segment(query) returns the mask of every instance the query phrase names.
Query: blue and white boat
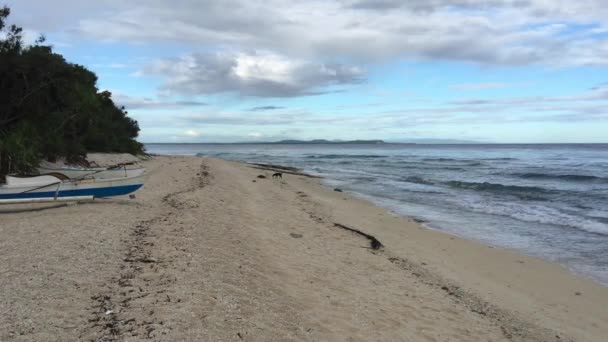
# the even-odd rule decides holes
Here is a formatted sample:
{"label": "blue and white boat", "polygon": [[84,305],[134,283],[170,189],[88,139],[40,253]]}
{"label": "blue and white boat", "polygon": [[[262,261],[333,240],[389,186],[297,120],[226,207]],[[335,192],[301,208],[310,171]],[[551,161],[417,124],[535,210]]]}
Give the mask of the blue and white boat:
{"label": "blue and white boat", "polygon": [[113,167],[105,168],[106,167],[92,168],[71,167],[67,166],[59,168],[39,167],[37,169],[40,175],[60,173],[71,179],[81,179],[85,178],[108,179],[131,177],[140,176],[145,172],[145,168],[137,167],[128,169],[126,165],[121,165]]}
{"label": "blue and white boat", "polygon": [[60,174],[48,174],[46,175],[28,177],[10,176],[6,176],[6,184],[0,186],[0,204],[2,200],[9,200],[46,199],[55,200],[72,197],[81,197],[104,198],[129,194],[137,190],[143,186],[144,180],[143,173],[133,177],[110,178],[96,178],[70,179],[64,175]]}

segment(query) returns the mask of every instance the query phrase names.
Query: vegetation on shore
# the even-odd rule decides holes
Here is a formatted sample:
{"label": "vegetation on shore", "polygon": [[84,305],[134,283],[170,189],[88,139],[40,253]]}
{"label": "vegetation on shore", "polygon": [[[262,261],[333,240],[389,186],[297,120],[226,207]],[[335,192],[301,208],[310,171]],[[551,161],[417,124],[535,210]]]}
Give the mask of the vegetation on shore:
{"label": "vegetation on shore", "polygon": [[54,160],[61,157],[73,162],[82,161],[87,151],[102,152],[122,152],[138,154],[143,152],[143,145],[135,140],[140,130],[137,121],[128,117],[124,108],[118,108],[112,100],[110,92],[98,90],[96,86],[97,76],[83,66],[67,62],[60,54],[54,53],[52,47],[44,44],[45,40],[42,36],[30,47],[23,42],[23,29],[15,25],[8,26],[6,21],[10,13],[9,7],[2,7],[0,13],[0,176],[5,174],[31,171],[43,159]]}

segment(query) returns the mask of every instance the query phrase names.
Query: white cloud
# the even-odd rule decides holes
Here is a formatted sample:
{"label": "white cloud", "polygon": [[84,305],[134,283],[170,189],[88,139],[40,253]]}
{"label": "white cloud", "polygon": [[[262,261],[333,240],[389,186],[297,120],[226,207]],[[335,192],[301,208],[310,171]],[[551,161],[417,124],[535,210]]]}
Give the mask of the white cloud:
{"label": "white cloud", "polygon": [[195,130],[187,130],[182,134],[185,136],[193,138],[200,137],[201,133]]}
{"label": "white cloud", "polygon": [[252,133],[248,133],[247,136],[249,137],[258,139],[263,137],[264,135],[262,133],[258,132],[250,132]]}
{"label": "white cloud", "polygon": [[181,0],[178,5],[168,0],[103,0],[92,2],[61,0],[50,2],[9,1],[18,21],[30,29],[42,32],[57,31],[61,28],[68,33],[101,40],[137,43],[179,42],[207,50],[211,48],[228,48],[239,51],[266,50],[292,57],[315,60],[320,58],[362,60],[414,58],[470,61],[475,63],[510,65],[537,63],[552,65],[608,65],[608,40],[604,34],[608,26],[608,7],[605,0],[550,1],[543,0],[314,0],[299,2],[276,0]]}
{"label": "white cloud", "polygon": [[147,75],[160,75],[165,77],[166,81],[162,89],[170,93],[197,95],[232,92],[248,96],[271,97],[284,97],[308,95],[313,95],[330,91],[327,87],[338,85],[347,85],[361,82],[364,72],[358,68],[339,64],[315,63],[299,59],[291,59],[284,56],[268,52],[256,52],[254,53],[236,53],[192,54],[179,58],[159,60],[143,69],[142,74]]}
{"label": "white cloud", "polygon": [[331,112],[315,113],[300,110],[296,111],[287,108],[270,112],[256,112],[254,116],[250,111],[224,113],[218,112],[196,113],[180,116],[176,119],[188,125],[224,126],[248,128],[255,127],[264,127],[259,133],[278,128],[305,127],[310,133],[322,128],[336,126],[347,127],[351,130],[376,130],[415,126],[432,126],[449,124],[469,126],[473,123],[478,124],[487,124],[529,122],[608,122],[608,86],[599,86],[592,90],[570,96],[519,97],[496,99],[475,99],[433,104],[405,109],[385,111],[379,110],[372,112],[366,110],[366,114],[354,113],[332,114]]}
{"label": "white cloud", "polygon": [[199,107],[207,106],[207,103],[198,101],[170,100],[161,100],[144,97],[134,97],[119,93],[113,93],[113,99],[117,106],[124,106],[127,110],[141,109],[154,110],[175,109]]}
{"label": "white cloud", "polygon": [[[461,60],[479,63],[511,65],[537,63],[556,65],[606,65],[606,37],[597,37],[597,32],[608,25],[608,8],[604,0],[552,1],[542,0],[495,0],[329,1],[286,2],[277,0],[182,1],[178,7],[168,0],[145,1],[137,0],[126,2],[110,1],[103,16],[92,15],[79,21],[77,32],[103,40],[141,42],[182,42],[216,48],[227,47],[241,51],[262,49],[300,58],[344,58],[360,60],[411,58]],[[578,26],[570,31],[571,23]]]}

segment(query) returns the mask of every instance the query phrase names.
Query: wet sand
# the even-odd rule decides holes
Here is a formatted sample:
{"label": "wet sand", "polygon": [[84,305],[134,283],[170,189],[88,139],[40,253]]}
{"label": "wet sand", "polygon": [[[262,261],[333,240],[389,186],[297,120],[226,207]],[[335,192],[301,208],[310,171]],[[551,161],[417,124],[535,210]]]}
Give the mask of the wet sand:
{"label": "wet sand", "polygon": [[[608,289],[553,264],[424,228],[412,219],[397,217],[367,202],[321,186],[318,179],[284,173],[282,179],[271,179],[272,172],[243,164],[199,157],[158,157],[143,163],[148,169],[145,187],[136,193],[136,199],[120,198],[70,205],[0,206],[0,341],[131,341],[146,340],[169,341],[499,341],[605,341],[608,334]],[[376,238],[384,247],[374,250],[368,238],[343,227],[354,229]]]}

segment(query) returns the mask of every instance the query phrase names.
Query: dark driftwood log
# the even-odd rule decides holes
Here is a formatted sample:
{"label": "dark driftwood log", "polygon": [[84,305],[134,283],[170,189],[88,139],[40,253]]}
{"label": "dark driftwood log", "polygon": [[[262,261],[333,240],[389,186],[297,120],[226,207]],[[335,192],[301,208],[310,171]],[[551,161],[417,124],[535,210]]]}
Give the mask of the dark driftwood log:
{"label": "dark driftwood log", "polygon": [[373,236],[356,229],[343,225],[339,223],[334,223],[334,226],[359,234],[370,240],[370,245],[373,250],[378,250],[383,247],[382,243]]}

